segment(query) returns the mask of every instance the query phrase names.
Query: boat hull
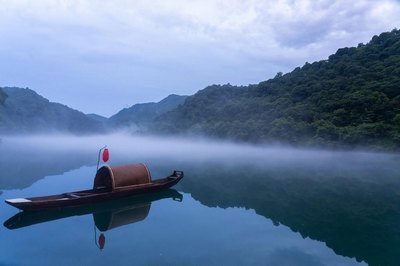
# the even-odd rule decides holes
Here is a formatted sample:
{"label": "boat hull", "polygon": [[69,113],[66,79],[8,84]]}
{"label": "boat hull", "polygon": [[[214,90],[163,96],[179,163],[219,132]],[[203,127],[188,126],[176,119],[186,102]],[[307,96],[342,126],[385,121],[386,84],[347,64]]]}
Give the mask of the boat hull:
{"label": "boat hull", "polygon": [[90,190],[71,192],[61,194],[42,197],[14,199],[5,200],[6,203],[12,206],[25,211],[36,211],[61,208],[72,207],[89,204],[118,199],[138,195],[149,193],[157,192],[171,187],[178,183],[183,177],[183,172],[179,171],[175,171],[172,175],[162,179],[154,180],[152,183],[131,186],[120,188],[112,191]]}

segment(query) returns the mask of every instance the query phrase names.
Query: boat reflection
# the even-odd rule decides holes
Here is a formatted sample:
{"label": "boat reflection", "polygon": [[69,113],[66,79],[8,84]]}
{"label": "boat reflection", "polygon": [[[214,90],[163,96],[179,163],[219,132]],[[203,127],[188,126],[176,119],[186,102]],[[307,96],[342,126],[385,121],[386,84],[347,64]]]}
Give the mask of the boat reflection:
{"label": "boat reflection", "polygon": [[154,193],[117,200],[104,203],[93,204],[84,206],[44,211],[26,212],[20,212],[10,218],[4,222],[4,226],[9,229],[16,229],[33,225],[57,220],[73,216],[78,216],[92,214],[96,228],[102,232],[121,226],[142,221],[148,216],[152,202],[163,199],[170,198],[176,201],[183,201],[183,195],[174,189],[168,189],[158,193]]}
{"label": "boat reflection", "polygon": [[43,149],[31,149],[29,146],[25,147],[21,145],[14,145],[6,143],[3,143],[0,151],[8,156],[0,156],[0,169],[2,169],[0,176],[0,190],[13,189],[21,189],[29,187],[36,182],[47,176],[54,175],[60,175],[69,171],[85,166],[92,166],[96,164],[93,161],[93,154],[87,151],[81,152],[77,152],[73,150],[67,151],[54,151]]}

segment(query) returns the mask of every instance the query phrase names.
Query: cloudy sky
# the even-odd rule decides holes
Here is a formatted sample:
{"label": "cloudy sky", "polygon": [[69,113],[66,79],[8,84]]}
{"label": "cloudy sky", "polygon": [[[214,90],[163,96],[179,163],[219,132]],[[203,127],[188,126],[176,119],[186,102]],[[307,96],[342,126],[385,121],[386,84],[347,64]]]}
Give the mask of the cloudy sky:
{"label": "cloudy sky", "polygon": [[336,1],[288,0],[263,1],[259,0],[172,0],[136,1],[115,0],[111,1],[91,0],[0,0],[0,86],[30,87],[51,101],[60,102],[86,113],[97,113],[108,117],[123,108],[141,102],[158,101],[170,94],[192,94],[208,85],[229,83],[237,85],[253,84],[271,78],[279,71],[288,72],[304,63],[324,59],[341,47],[350,46],[368,42],[374,35],[400,27],[400,0],[340,0]]}

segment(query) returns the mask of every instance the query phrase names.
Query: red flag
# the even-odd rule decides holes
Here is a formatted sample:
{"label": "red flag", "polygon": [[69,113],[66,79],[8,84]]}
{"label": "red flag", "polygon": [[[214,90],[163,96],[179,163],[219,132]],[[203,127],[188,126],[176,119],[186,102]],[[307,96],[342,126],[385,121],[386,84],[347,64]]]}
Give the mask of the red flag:
{"label": "red flag", "polygon": [[103,151],[102,158],[103,162],[107,162],[109,159],[109,152],[107,148],[106,147]]}

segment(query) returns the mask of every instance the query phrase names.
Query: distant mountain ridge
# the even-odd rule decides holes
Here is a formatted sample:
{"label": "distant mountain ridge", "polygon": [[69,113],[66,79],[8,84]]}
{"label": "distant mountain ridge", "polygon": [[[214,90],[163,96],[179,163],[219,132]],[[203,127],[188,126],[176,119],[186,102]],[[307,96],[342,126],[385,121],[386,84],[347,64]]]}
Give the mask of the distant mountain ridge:
{"label": "distant mountain ridge", "polygon": [[86,116],[87,116],[94,120],[102,123],[106,123],[108,119],[109,118],[96,114],[92,113],[90,114],[86,114]]}
{"label": "distant mountain ridge", "polygon": [[156,102],[136,104],[129,108],[126,108],[109,118],[104,117],[96,114],[85,114],[61,104],[52,102],[28,88],[8,87],[0,88],[0,134],[12,134],[47,133],[52,132],[56,133],[93,134],[108,132],[117,129],[134,127],[144,129],[156,117],[177,107],[178,105],[183,103],[187,96],[181,96],[173,94],[156,103]]}
{"label": "distant mountain ridge", "polygon": [[39,95],[34,91],[27,88],[9,87],[3,87],[2,91],[8,96],[0,107],[0,132],[5,134],[16,133],[26,134],[27,133],[62,132],[81,134],[86,134],[96,132],[104,132],[104,128],[102,124],[94,120],[82,113],[67,106],[58,103],[54,103]]}
{"label": "distant mountain ridge", "polygon": [[134,105],[128,108],[125,108],[116,114],[110,117],[107,122],[109,126],[119,128],[132,126],[132,125],[144,128],[148,126],[148,124],[152,123],[154,119],[160,115],[172,110],[176,108],[186,100],[187,96],[183,96],[172,94],[158,102],[142,103]]}

